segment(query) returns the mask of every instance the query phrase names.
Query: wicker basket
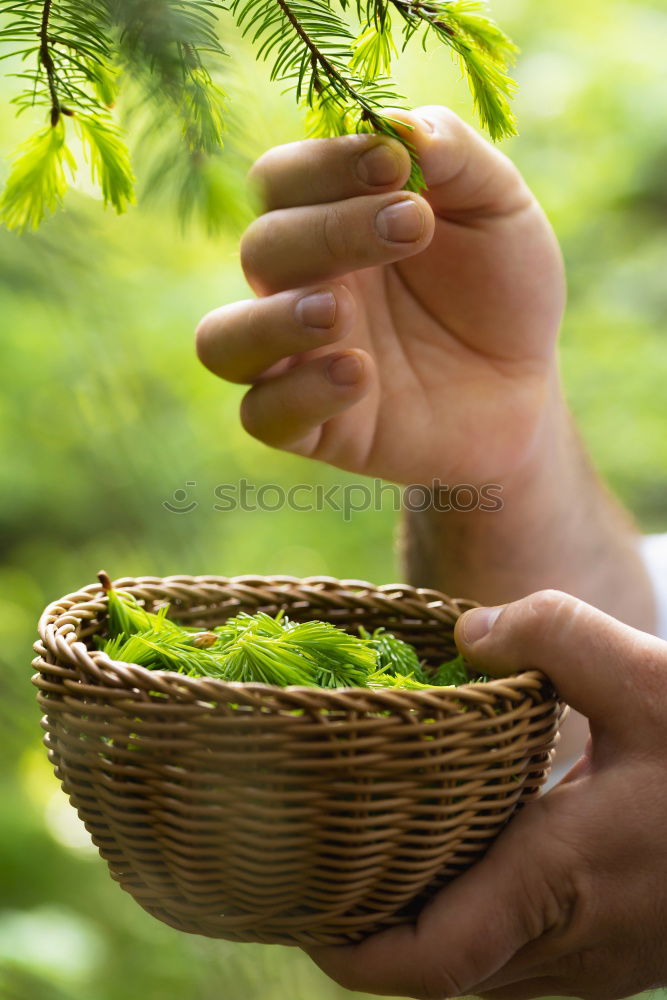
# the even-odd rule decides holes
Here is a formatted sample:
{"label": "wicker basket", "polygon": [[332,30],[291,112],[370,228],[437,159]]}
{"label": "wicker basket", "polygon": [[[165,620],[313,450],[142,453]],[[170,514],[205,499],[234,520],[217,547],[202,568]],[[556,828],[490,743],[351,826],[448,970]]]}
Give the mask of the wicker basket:
{"label": "wicker basket", "polygon": [[[547,774],[561,709],[544,677],[535,671],[492,682],[430,691],[290,688],[234,684],[118,663],[92,648],[91,636],[105,628],[106,601],[98,584],[50,604],[40,620],[35,674],[50,760],[114,877],[149,913],[177,929],[232,940],[292,944],[343,943],[412,917],[433,892],[477,860],[520,804],[536,795]],[[125,579],[116,582],[152,608],[167,601],[180,621],[208,628],[243,610],[275,613],[283,607],[294,621],[318,618],[349,628],[385,626],[413,645],[433,665],[455,654],[451,631],[458,616],[471,605],[432,591],[321,578],[172,577]]]}

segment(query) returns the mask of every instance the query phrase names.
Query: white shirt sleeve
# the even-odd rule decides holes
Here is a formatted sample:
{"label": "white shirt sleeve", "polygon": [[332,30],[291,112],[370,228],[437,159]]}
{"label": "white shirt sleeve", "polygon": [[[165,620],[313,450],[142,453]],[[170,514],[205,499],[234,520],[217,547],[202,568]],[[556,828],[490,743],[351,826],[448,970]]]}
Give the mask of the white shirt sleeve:
{"label": "white shirt sleeve", "polygon": [[640,550],[645,565],[652,582],[656,600],[657,610],[657,625],[656,634],[661,638],[667,641],[667,534],[645,536],[640,543]]}

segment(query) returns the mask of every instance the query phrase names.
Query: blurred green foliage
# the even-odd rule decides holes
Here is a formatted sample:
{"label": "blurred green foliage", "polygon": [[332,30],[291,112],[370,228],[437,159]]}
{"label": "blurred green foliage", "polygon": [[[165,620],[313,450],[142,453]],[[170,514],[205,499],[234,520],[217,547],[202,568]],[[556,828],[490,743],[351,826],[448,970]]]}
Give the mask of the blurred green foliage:
{"label": "blurred green foliage", "polygon": [[[113,575],[180,572],[329,574],[388,582],[397,576],[392,543],[394,511],[356,513],[347,523],[341,513],[217,512],[213,488],[245,477],[255,483],[355,483],[352,477],[268,450],[245,436],[236,417],[242,390],[221,384],[198,366],[192,347],[192,331],[204,310],[248,295],[238,264],[238,228],[250,209],[241,183],[229,196],[233,225],[225,239],[178,233],[162,204],[117,219],[98,210],[85,191],[70,196],[67,211],[27,238],[0,234],[0,314],[3,332],[0,371],[0,547],[0,725],[4,764],[0,781],[0,998],[8,1000],[328,1000],[343,996],[298,951],[226,944],[180,935],[148,917],[111,881],[52,776],[39,740],[38,714],[29,684],[31,648],[38,614],[49,600],[93,580],[102,565]],[[667,158],[665,46],[667,39],[666,0],[495,0],[494,11],[523,48],[517,109],[522,135],[507,146],[541,199],[565,248],[572,296],[563,341],[563,366],[569,397],[599,468],[647,528],[667,528],[667,440],[664,403],[667,380]],[[246,134],[235,156],[248,160],[272,144],[301,137],[303,122],[250,58],[238,51],[236,87]],[[413,103],[449,103],[465,115],[470,100],[445,57],[414,54],[399,63],[397,76]],[[33,123],[14,120],[4,101],[0,113],[3,152],[10,150]],[[172,513],[162,505],[182,489],[199,505],[189,513]]]}

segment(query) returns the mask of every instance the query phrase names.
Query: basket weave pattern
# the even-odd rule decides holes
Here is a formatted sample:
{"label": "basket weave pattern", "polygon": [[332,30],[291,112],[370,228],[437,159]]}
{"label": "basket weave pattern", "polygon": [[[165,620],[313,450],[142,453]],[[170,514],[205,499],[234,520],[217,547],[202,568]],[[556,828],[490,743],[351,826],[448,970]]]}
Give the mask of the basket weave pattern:
{"label": "basket weave pattern", "polygon": [[[290,688],[236,684],[116,663],[92,646],[91,635],[105,629],[106,601],[98,584],[49,605],[40,621],[35,674],[50,760],[114,877],[149,913],[180,930],[233,940],[292,944],[343,943],[410,918],[434,891],[471,865],[485,850],[519,805],[536,795],[547,774],[561,709],[544,677],[536,671],[486,683],[430,691]],[[286,612],[292,620],[321,619],[347,628],[384,626],[416,647],[420,656],[435,666],[455,654],[452,625],[469,604],[432,591],[326,578],[174,577],[117,580],[151,609],[170,601],[172,615],[184,623],[209,628],[242,611]]]}

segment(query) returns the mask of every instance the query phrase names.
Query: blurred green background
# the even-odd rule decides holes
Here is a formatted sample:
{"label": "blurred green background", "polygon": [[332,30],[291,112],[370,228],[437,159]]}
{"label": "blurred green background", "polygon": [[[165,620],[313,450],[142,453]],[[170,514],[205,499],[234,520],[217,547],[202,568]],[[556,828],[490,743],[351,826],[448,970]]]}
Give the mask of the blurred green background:
{"label": "blurred green background", "polygon": [[[248,295],[238,262],[238,230],[214,240],[192,232],[183,235],[164,207],[136,210],[117,220],[84,194],[74,193],[66,210],[29,238],[0,233],[0,320],[2,324],[0,516],[0,727],[4,764],[0,776],[0,995],[3,1000],[327,1000],[344,995],[294,950],[223,944],[178,934],[148,917],[110,879],[45,762],[29,676],[36,619],[45,603],[92,580],[101,566],[113,575],[187,573],[322,573],[387,582],[399,575],[393,552],[393,511],[358,513],[346,523],[340,513],[216,512],[213,488],[246,477],[254,483],[352,483],[353,478],[268,450],[244,436],[236,416],[242,390],[219,383],[197,364],[191,334],[203,311]],[[522,136],[507,146],[547,209],[565,249],[572,296],[563,339],[563,368],[573,408],[598,466],[647,529],[667,529],[667,427],[664,398],[667,381],[667,72],[667,2],[599,0],[495,0],[494,11],[521,45],[519,113]],[[246,125],[246,156],[302,135],[301,117],[237,44],[229,86]],[[445,55],[416,52],[401,59],[397,74],[411,103],[448,103],[469,117],[469,98]],[[28,121],[15,122],[7,103],[14,83],[3,81],[0,120],[3,156],[31,129]],[[182,489],[197,507],[189,513],[172,513],[162,505]],[[239,183],[235,219],[247,210],[247,194]]]}

